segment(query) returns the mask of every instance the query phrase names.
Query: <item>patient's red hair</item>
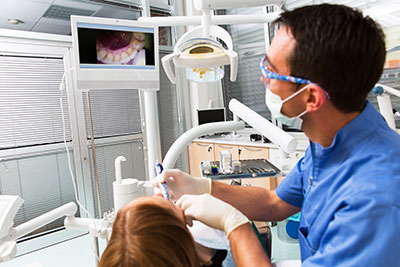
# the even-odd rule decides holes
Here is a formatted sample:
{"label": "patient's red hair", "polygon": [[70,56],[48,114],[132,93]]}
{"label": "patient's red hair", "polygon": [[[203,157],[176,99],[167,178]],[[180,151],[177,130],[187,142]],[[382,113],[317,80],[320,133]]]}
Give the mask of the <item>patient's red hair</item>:
{"label": "patient's red hair", "polygon": [[115,220],[110,241],[100,260],[99,267],[150,267],[155,266],[160,267],[164,266],[168,267],[173,266],[180,267],[200,266],[193,239],[184,222],[170,208],[159,205],[150,201],[138,201],[135,205],[129,204],[119,211]]}

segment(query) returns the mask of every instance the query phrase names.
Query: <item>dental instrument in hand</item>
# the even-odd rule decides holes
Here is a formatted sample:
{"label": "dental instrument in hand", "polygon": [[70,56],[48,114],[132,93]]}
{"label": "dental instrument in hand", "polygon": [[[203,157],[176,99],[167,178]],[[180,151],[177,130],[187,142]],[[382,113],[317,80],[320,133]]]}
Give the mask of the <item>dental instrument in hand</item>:
{"label": "dental instrument in hand", "polygon": [[[164,198],[168,200],[170,200],[170,198],[167,183],[165,182],[161,183],[159,183],[159,187],[162,193]],[[160,175],[161,174],[163,170],[163,166],[157,161],[156,160],[155,172],[156,176]]]}

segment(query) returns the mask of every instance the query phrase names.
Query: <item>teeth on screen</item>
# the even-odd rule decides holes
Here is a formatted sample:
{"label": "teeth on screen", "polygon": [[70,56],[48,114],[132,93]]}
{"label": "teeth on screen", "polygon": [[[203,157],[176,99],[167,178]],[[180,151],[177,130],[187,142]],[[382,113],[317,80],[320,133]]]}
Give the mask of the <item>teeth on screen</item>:
{"label": "teeth on screen", "polygon": [[[134,40],[131,43],[130,47],[126,50],[122,52],[121,51],[107,52],[107,49],[101,48],[97,50],[97,58],[107,64],[114,63],[118,64],[119,63],[126,63],[130,60],[136,57],[138,53],[144,46],[144,41]],[[144,39],[144,34],[143,37]]]}
{"label": "teeth on screen", "polygon": [[105,58],[107,61],[108,62],[112,62],[113,58],[113,57],[112,53],[108,53]]}
{"label": "teeth on screen", "polygon": [[121,56],[118,54],[116,54],[114,58],[114,62],[119,63],[121,59]]}
{"label": "teeth on screen", "polygon": [[106,53],[106,51],[104,50],[100,50],[100,52],[99,50],[97,54],[98,58],[103,59],[105,57]]}
{"label": "teeth on screen", "polygon": [[132,43],[135,49],[138,50],[142,49],[144,46],[144,42],[136,40],[135,39]]}
{"label": "teeth on screen", "polygon": [[143,33],[134,33],[135,38],[141,41],[143,41],[145,36],[144,35]]}
{"label": "teeth on screen", "polygon": [[122,52],[121,55],[121,59],[124,59],[128,57],[129,56],[126,52]]}

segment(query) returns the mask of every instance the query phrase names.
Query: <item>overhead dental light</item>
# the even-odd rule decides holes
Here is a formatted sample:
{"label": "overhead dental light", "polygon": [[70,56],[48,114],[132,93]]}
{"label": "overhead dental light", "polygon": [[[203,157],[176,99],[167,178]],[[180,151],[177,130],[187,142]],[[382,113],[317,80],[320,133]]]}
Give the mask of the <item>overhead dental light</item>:
{"label": "overhead dental light", "polygon": [[[175,46],[173,53],[162,58],[162,62],[165,72],[172,83],[176,84],[176,79],[173,69],[172,62],[177,67],[185,68],[186,78],[189,80],[201,83],[219,81],[224,75],[224,65],[230,65],[230,80],[235,81],[237,76],[238,62],[238,55],[233,49],[232,39],[228,32],[215,24],[224,25],[250,23],[267,23],[271,22],[278,16],[279,12],[275,12],[270,14],[256,15],[213,15],[213,10],[219,9],[274,5],[281,6],[284,0],[254,0],[250,1],[236,0],[193,0],[193,4],[194,8],[202,12],[201,16],[184,17],[186,16],[139,18],[139,21],[153,23],[159,26],[170,26],[197,25],[201,22],[201,25],[187,32],[180,38]],[[218,41],[222,41],[227,46],[224,46]]]}
{"label": "overhead dental light", "polygon": [[[230,81],[235,81],[237,75],[238,55],[233,49],[232,39],[227,31],[220,27],[214,25],[209,27],[209,37],[201,37],[203,34],[203,26],[199,26],[185,33],[178,41],[172,54],[164,56],[162,59],[162,63],[166,73],[171,82],[175,84],[176,82],[176,78],[173,72],[171,63],[173,62],[175,66],[185,68],[186,78],[189,80],[196,82],[214,82],[219,80],[224,77],[224,65],[231,65]],[[217,37],[225,43],[228,49],[225,49],[221,43],[216,41]]]}

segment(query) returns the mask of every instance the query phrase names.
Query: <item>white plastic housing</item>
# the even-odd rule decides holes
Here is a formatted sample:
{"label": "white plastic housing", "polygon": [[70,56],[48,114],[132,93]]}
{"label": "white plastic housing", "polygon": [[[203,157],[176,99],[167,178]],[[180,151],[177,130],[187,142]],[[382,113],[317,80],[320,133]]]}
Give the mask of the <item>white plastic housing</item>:
{"label": "white plastic housing", "polygon": [[[131,20],[126,20],[105,18],[76,16],[71,16],[71,27],[72,39],[73,59],[77,90],[83,90],[106,89],[132,89],[159,90],[159,56],[158,33],[158,27],[153,24]],[[152,34],[153,38],[154,54],[154,65],[138,66],[131,66],[116,64],[80,64],[79,41],[78,31],[80,28],[87,28],[103,30],[114,30],[116,31],[126,29],[126,31],[133,31],[133,29],[138,29],[134,31]]]}
{"label": "white plastic housing", "polygon": [[10,235],[10,239],[15,240],[35,230],[48,224],[53,221],[58,219],[64,216],[71,216],[75,214],[77,210],[76,203],[70,202],[66,204],[35,218],[16,227],[14,229]]}
{"label": "white plastic housing", "polygon": [[0,195],[0,205],[1,209],[0,216],[0,239],[1,239],[7,236],[14,223],[14,219],[20,207],[23,203],[23,199],[19,196],[9,195]]}
{"label": "white plastic housing", "polygon": [[393,113],[392,109],[393,111],[391,100],[389,95],[385,94],[381,95],[378,95],[377,98],[378,103],[380,112],[386,121],[390,128],[395,129],[396,129],[396,127]]}
{"label": "white plastic housing", "polygon": [[116,181],[119,182],[122,180],[122,170],[121,170],[122,161],[126,161],[126,158],[123,156],[118,156],[115,160],[115,171]]}
{"label": "white plastic housing", "polygon": [[116,212],[122,207],[127,204],[134,199],[139,197],[144,196],[144,190],[143,186],[144,182],[142,181],[138,181],[137,179],[127,178],[128,179],[123,179],[120,181],[114,181],[113,184],[114,207],[114,208]]}
{"label": "white plastic housing", "polygon": [[[218,26],[213,25],[209,27],[209,33],[211,38],[217,37],[225,42],[228,48],[223,50],[223,54],[219,53],[214,55],[215,57],[204,57],[197,55],[193,55],[191,59],[188,55],[183,53],[185,51],[180,51],[180,45],[184,44],[185,42],[202,36],[203,28],[202,26],[198,26],[187,32],[178,40],[173,53],[165,56],[161,60],[166,74],[172,83],[175,84],[176,80],[173,70],[172,61],[177,67],[196,68],[200,67],[202,68],[220,66],[231,64],[231,69],[230,80],[235,81],[237,76],[238,60],[238,55],[233,49],[233,44],[232,39],[226,30]],[[211,39],[209,40],[213,41],[215,40]]]}

